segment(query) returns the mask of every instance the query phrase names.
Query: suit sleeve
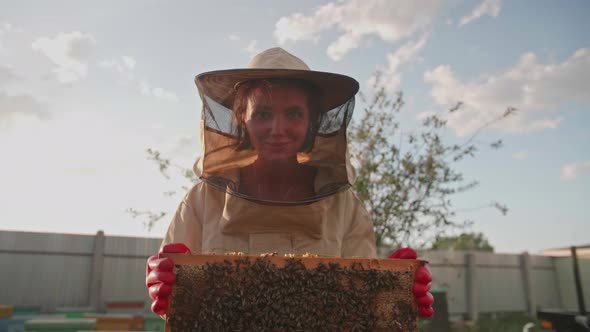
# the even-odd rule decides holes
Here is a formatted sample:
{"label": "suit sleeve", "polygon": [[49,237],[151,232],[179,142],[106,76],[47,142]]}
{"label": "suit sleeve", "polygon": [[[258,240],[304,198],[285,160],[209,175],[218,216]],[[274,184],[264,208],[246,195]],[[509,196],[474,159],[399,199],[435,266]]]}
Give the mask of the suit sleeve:
{"label": "suit sleeve", "polygon": [[348,229],[344,235],[342,247],[342,257],[352,257],[375,258],[377,257],[375,236],[372,221],[369,214],[362,204],[362,202],[351,192],[347,204],[351,208],[346,215],[350,216]]}
{"label": "suit sleeve", "polygon": [[181,202],[178,207],[165,235],[161,246],[171,243],[183,243],[190,249],[192,253],[201,253],[202,249],[202,223],[199,215],[195,208],[196,203],[199,203],[202,198],[200,196],[199,183],[194,187],[193,187]]}

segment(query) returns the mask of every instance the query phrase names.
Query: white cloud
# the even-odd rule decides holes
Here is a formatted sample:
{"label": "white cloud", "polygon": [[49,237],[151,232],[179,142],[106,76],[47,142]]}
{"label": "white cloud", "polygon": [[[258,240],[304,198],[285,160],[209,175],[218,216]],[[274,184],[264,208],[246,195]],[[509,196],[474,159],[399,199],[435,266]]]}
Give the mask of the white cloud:
{"label": "white cloud", "polygon": [[362,35],[354,33],[350,33],[341,35],[338,39],[328,46],[327,51],[326,50],[328,56],[335,61],[339,61],[350,51],[358,47],[359,47],[362,37]]}
{"label": "white cloud", "polygon": [[0,92],[0,128],[8,127],[15,119],[26,117],[30,117],[42,120],[46,119],[50,116],[46,111],[44,106],[34,98],[28,95],[8,95],[1,91]]}
{"label": "white cloud", "polygon": [[53,38],[49,38],[45,37],[39,38],[32,43],[32,49],[37,51],[48,57],[56,66],[53,71],[58,81],[62,83],[71,83],[79,80],[83,78],[87,75],[88,67],[88,62],[96,44],[95,38],[89,34],[84,34],[78,31],[66,33],[60,33]]}
{"label": "white cloud", "polygon": [[512,158],[516,160],[526,160],[528,157],[528,152],[526,151],[517,151],[512,154]]}
{"label": "white cloud", "polygon": [[240,40],[240,37],[234,34],[230,34],[229,36],[228,34],[228,39],[232,41],[236,41]]}
{"label": "white cloud", "polygon": [[162,88],[157,87],[152,89],[152,93],[155,97],[159,99],[171,101],[175,102],[179,101],[177,95],[172,92],[166,90]]}
{"label": "white cloud", "polygon": [[1,86],[8,82],[14,81],[19,79],[19,78],[14,72],[13,68],[10,66],[4,65],[0,65],[0,86]]}
{"label": "white cloud", "polygon": [[[428,34],[424,34],[420,39],[406,42],[395,51],[387,55],[387,60],[388,64],[386,68],[378,68],[382,75],[380,79],[387,90],[391,92],[396,90],[399,88],[401,81],[401,67],[406,64],[419,60],[419,54],[426,44],[428,38]],[[371,87],[375,84],[376,79],[373,75],[367,82],[367,85]]]}
{"label": "white cloud", "polygon": [[99,65],[105,68],[113,68],[128,81],[133,85],[135,85],[142,95],[154,97],[161,100],[176,102],[179,100],[176,94],[163,88],[158,87],[152,88],[145,79],[141,80],[136,78],[135,70],[137,62],[135,59],[129,56],[121,56],[113,59],[101,61]]}
{"label": "white cloud", "polygon": [[139,90],[141,94],[145,95],[149,95],[151,90],[147,82],[145,81],[141,81],[139,84]]}
{"label": "white cloud", "polygon": [[469,15],[462,17],[458,26],[462,26],[480,18],[485,15],[488,15],[492,17],[496,17],[499,15],[501,8],[501,0],[485,0],[477,6]]}
{"label": "white cloud", "polygon": [[151,88],[147,81],[143,80],[139,82],[138,88],[141,94],[154,97],[165,101],[178,102],[179,98],[176,94],[172,92],[159,87]]}
{"label": "white cloud", "polygon": [[581,175],[585,173],[590,173],[590,160],[582,161],[583,162],[572,163],[564,165],[561,170],[561,175],[562,179],[567,180],[572,180]]}
{"label": "white cloud", "polygon": [[13,28],[12,24],[8,23],[3,23],[1,24],[0,25],[0,36],[2,36],[4,34],[13,30]]}
{"label": "white cloud", "polygon": [[0,54],[5,54],[8,52],[4,52],[7,50],[3,43],[2,38],[7,35],[17,32],[23,32],[23,29],[19,27],[15,27],[14,25],[10,23],[4,22],[5,23],[0,23]]}
{"label": "white cloud", "polygon": [[4,23],[0,24],[0,36],[4,35],[5,34],[14,30],[12,24],[8,23]]}
{"label": "white cloud", "polygon": [[[9,23],[3,23],[1,24],[0,25],[0,37],[1,37],[8,32],[12,31],[13,28],[11,24]],[[0,49],[1,51],[4,47],[2,44],[1,39],[0,41]]]}
{"label": "white cloud", "polygon": [[243,49],[251,56],[253,56],[260,52],[260,50],[257,46],[257,40],[251,40],[247,46]]}
{"label": "white cloud", "polygon": [[99,65],[106,68],[114,68],[118,72],[124,77],[129,80],[134,80],[134,71],[136,63],[135,59],[129,56],[122,56],[109,60],[100,61]]}
{"label": "white cloud", "polygon": [[334,29],[339,32],[338,38],[328,46],[327,51],[328,56],[337,62],[350,51],[360,46],[365,38],[376,36],[387,42],[393,42],[410,36],[419,31],[427,29],[431,24],[440,6],[441,0],[410,1],[396,2],[388,0],[348,0],[329,3],[319,8],[311,16],[297,13],[279,19],[275,26],[274,36],[281,45],[291,41],[318,41],[322,32]]}
{"label": "white cloud", "polygon": [[590,104],[590,94],[586,91],[590,83],[590,49],[579,49],[562,63],[540,64],[533,53],[527,53],[521,56],[520,61],[514,66],[496,74],[489,74],[468,82],[462,82],[456,78],[449,65],[442,65],[424,73],[424,80],[432,84],[431,95],[438,105],[448,107],[462,100],[465,106],[462,110],[450,114],[448,125],[460,136],[466,135],[495,118],[510,106],[518,109],[518,114],[500,122],[497,126],[507,132],[522,133],[536,130],[557,128],[563,119],[559,116],[547,114],[551,109],[569,101]]}

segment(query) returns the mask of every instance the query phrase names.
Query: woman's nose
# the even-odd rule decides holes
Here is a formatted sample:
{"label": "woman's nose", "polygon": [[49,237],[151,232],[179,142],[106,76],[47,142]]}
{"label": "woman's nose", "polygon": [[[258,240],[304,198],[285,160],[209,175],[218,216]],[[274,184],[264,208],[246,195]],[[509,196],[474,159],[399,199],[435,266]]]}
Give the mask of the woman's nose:
{"label": "woman's nose", "polygon": [[281,116],[277,116],[273,118],[271,125],[271,133],[269,133],[273,136],[279,136],[284,134],[286,129],[286,123],[282,117]]}

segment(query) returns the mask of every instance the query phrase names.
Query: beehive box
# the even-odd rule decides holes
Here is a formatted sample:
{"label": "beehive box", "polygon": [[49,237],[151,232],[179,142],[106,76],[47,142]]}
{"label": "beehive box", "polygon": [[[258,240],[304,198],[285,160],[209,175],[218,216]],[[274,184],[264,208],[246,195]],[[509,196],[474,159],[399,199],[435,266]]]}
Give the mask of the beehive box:
{"label": "beehive box", "polygon": [[25,331],[30,332],[76,332],[82,330],[95,330],[96,323],[96,319],[61,319],[57,318],[55,319],[32,319],[25,322]]}
{"label": "beehive box", "polygon": [[144,324],[143,331],[164,332],[165,330],[165,323],[163,319],[159,316],[154,314],[149,314],[144,317]]}
{"label": "beehive box", "polygon": [[96,319],[96,329],[102,331],[122,331],[143,330],[143,317],[127,314],[88,314],[83,317]]}
{"label": "beehive box", "polygon": [[108,312],[125,313],[142,313],[145,308],[145,301],[141,300],[133,300],[129,301],[107,301],[105,304],[106,309]]}
{"label": "beehive box", "polygon": [[[0,319],[0,332],[24,332],[26,322],[33,320],[52,320],[59,319],[63,320],[67,318],[63,315],[38,314],[26,315],[15,314],[10,318]],[[15,311],[16,313],[16,306]]]}
{"label": "beehive box", "polygon": [[86,315],[98,311],[94,308],[90,307],[59,307],[55,309],[55,313],[65,316],[66,318],[70,318],[77,319],[82,318]]}
{"label": "beehive box", "polygon": [[4,318],[8,318],[12,317],[13,314],[14,306],[4,305],[0,305],[0,319]]}
{"label": "beehive box", "polygon": [[24,317],[20,317],[16,317],[8,318],[4,318],[0,319],[0,332],[24,332],[24,325],[28,318]]}
{"label": "beehive box", "polygon": [[176,281],[167,312],[166,331],[173,332],[187,331],[240,330],[258,331],[267,330],[320,331],[327,330],[350,331],[417,331],[417,306],[412,291],[413,282],[416,269],[425,262],[416,260],[380,259],[359,259],[300,257],[166,254],[165,257],[171,257],[175,264]]}
{"label": "beehive box", "polygon": [[13,311],[13,315],[15,316],[24,315],[40,315],[41,313],[41,307],[39,306],[15,306]]}

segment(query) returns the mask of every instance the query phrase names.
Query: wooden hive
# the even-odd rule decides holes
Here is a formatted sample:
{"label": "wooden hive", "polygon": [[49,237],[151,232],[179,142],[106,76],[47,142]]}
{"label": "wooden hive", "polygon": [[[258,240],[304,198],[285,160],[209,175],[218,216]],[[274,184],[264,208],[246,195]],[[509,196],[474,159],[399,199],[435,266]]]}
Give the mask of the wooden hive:
{"label": "wooden hive", "polygon": [[143,330],[143,317],[129,314],[89,314],[84,316],[84,318],[92,318],[96,319],[96,330],[101,331],[120,331]]}
{"label": "wooden hive", "polygon": [[14,306],[4,305],[0,305],[0,319],[8,318],[12,317],[14,309]]}
{"label": "wooden hive", "polygon": [[417,306],[412,290],[415,270],[425,262],[417,260],[257,256],[163,254],[162,257],[171,257],[175,264],[176,281],[169,304],[165,331],[175,332],[186,331],[350,331],[417,331]]}

